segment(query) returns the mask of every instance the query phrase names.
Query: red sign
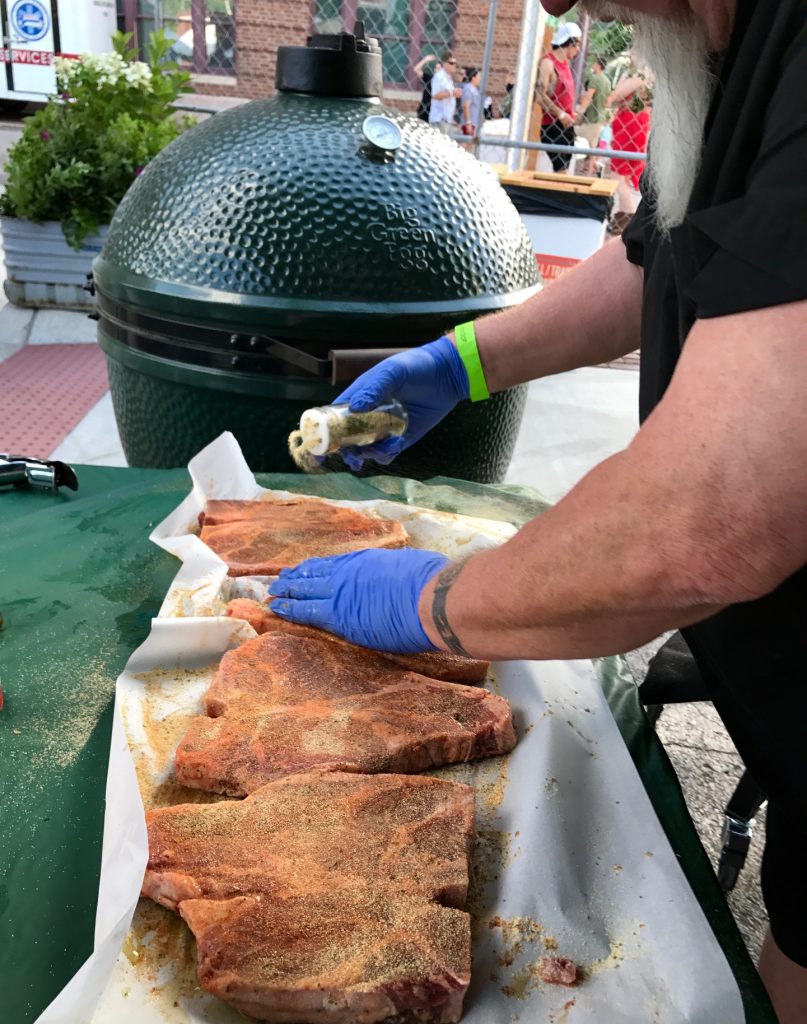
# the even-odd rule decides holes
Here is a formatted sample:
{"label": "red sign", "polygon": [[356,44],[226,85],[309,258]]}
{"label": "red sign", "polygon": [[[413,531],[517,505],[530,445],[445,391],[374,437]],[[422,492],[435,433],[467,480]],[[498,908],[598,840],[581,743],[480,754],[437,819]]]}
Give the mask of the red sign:
{"label": "red sign", "polygon": [[[11,49],[11,63],[27,64],[41,66],[47,66],[52,64],[54,60],[54,53],[50,51]],[[0,63],[9,63],[9,49],[5,47],[0,50]]]}

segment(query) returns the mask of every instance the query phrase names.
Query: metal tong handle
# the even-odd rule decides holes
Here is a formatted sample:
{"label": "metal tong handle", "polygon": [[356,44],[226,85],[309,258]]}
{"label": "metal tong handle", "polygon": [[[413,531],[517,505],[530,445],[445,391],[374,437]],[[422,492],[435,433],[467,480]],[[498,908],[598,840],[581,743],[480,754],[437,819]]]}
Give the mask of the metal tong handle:
{"label": "metal tong handle", "polygon": [[78,480],[75,472],[71,466],[58,460],[42,460],[22,455],[0,453],[0,486],[14,486],[18,488],[24,488],[34,485],[47,487],[55,490],[64,485],[75,492],[78,488]]}

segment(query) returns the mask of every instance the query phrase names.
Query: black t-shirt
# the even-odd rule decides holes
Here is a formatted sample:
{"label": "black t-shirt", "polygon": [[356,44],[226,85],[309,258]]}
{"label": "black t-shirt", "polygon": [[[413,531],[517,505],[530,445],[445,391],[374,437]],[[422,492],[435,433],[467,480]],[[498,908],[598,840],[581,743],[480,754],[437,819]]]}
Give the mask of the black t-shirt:
{"label": "black t-shirt", "polygon": [[[640,410],[642,420],[662,398],[694,321],[807,299],[807,0],[781,0],[773,4],[739,0],[731,43],[720,64],[716,91],[706,126],[703,156],[685,221],[664,242],[655,231],[646,201],[623,236],[629,260],[645,267],[641,351]],[[807,568],[802,568],[768,597],[731,607],[684,632],[711,689],[713,699],[752,775],[787,816],[800,843],[807,839]]]}
{"label": "black t-shirt", "polygon": [[417,111],[417,117],[422,120],[428,123],[431,103],[431,88],[434,72],[431,68],[425,67],[421,74],[421,78],[423,85],[423,89],[422,94]]}

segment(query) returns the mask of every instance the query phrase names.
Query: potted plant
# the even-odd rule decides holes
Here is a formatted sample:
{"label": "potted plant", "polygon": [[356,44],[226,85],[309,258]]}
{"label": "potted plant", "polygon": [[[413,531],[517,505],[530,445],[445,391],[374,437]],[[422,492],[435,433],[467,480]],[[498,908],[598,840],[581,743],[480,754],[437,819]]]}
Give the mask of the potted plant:
{"label": "potted plant", "polygon": [[146,49],[148,62],[137,61],[137,52],[129,47],[131,34],[115,33],[111,53],[69,59],[55,58],[57,93],[26,122],[21,136],[9,152],[5,167],[7,182],[0,203],[0,215],[7,276],[4,288],[9,300],[20,305],[83,308],[93,305],[85,286],[93,257],[100,251],[106,227],[122,197],[149,161],[192,122],[188,117],[180,121],[171,105],[180,93],[189,89],[190,76],[166,57],[171,45],[162,32],[152,33]]}

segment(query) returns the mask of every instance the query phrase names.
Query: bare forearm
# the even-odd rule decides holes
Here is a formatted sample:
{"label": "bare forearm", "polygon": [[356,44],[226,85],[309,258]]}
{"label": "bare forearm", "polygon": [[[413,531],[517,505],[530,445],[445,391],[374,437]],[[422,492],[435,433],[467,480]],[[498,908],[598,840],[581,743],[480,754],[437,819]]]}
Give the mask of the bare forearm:
{"label": "bare forearm", "polygon": [[566,111],[556,103],[551,94],[551,85],[548,81],[545,83],[540,81],[536,89],[536,98],[543,111],[556,120],[562,118]]}
{"label": "bare forearm", "polygon": [[806,337],[807,301],[696,322],[663,400],[648,418],[628,448],[597,466],[556,506],[526,526],[507,545],[471,558],[457,576],[453,565],[425,587],[419,606],[422,624],[433,642],[450,649],[452,636],[472,655],[490,658],[554,658],[596,656],[629,649],[667,629],[693,623],[727,606],[767,594],[807,563],[807,410],[803,398],[807,385]]}
{"label": "bare forearm", "polygon": [[613,240],[577,267],[571,269],[523,304],[475,322],[476,338],[486,379],[491,392],[505,389],[519,383],[581,367],[609,361],[636,349],[639,343],[642,281],[642,270],[627,261],[622,241]]}
{"label": "bare forearm", "polygon": [[[648,505],[624,486],[631,476],[626,452],[598,466],[558,505],[527,525],[506,545],[470,558],[451,585],[445,603],[447,619],[462,648],[471,655],[491,659],[543,659],[593,657],[629,650],[668,630],[703,618],[721,608],[719,599],[704,599],[677,568],[675,532],[668,523],[647,517]],[[425,588],[420,603],[421,620],[431,641],[450,650],[450,634],[438,628],[433,614],[436,579]]]}

